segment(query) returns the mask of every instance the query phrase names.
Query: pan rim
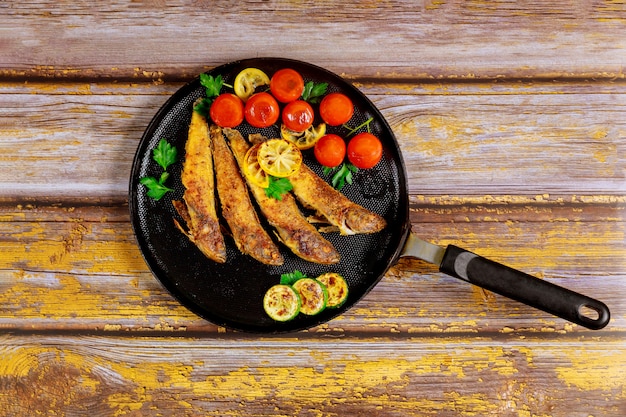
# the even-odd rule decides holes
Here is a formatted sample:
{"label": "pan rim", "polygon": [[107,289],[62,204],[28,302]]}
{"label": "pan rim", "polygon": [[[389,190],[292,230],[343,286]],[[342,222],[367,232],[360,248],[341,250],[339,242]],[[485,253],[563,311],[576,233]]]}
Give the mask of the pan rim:
{"label": "pan rim", "polygon": [[396,138],[390,126],[380,111],[363,92],[343,78],[319,66],[302,61],[287,58],[271,57],[260,57],[236,60],[211,69],[206,73],[216,73],[225,68],[232,68],[253,63],[281,63],[285,65],[291,64],[309,67],[318,72],[329,75],[338,79],[360,97],[370,110],[376,114],[379,122],[391,141],[396,158],[394,158],[398,179],[401,199],[398,203],[397,223],[394,227],[393,248],[386,257],[385,264],[378,276],[369,279],[368,283],[355,300],[331,315],[320,320],[310,320],[300,323],[285,324],[281,323],[274,326],[256,326],[242,325],[212,314],[196,304],[181,288],[162,276],[167,274],[158,260],[153,258],[153,254],[144,248],[150,244],[143,234],[139,219],[141,210],[137,196],[140,189],[137,179],[141,168],[141,162],[149,148],[148,143],[152,140],[162,120],[182,98],[188,96],[196,87],[199,82],[199,75],[179,88],[175,93],[170,96],[154,115],[142,136],[134,156],[129,182],[129,209],[133,231],[142,256],[154,277],[176,300],[193,313],[214,324],[237,331],[265,334],[285,333],[304,330],[323,324],[346,312],[366,296],[379,282],[399,257],[401,253],[411,229],[409,220],[407,180],[405,164]]}

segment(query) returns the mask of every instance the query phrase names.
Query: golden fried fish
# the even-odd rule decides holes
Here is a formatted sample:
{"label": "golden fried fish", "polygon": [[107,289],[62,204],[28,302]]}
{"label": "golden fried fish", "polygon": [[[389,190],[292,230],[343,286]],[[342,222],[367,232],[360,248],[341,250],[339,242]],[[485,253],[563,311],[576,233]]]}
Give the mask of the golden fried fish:
{"label": "golden fried fish", "polygon": [[[281,200],[269,197],[265,194],[265,189],[251,181],[246,181],[257,203],[270,225],[274,227],[280,239],[294,254],[307,261],[322,264],[334,264],[340,261],[340,256],[332,244],[321,235],[314,226],[308,222],[299,209],[293,196],[288,193],[282,196]],[[245,172],[245,157],[250,145],[236,129],[223,129],[224,133],[242,172]]]}
{"label": "golden fried fish", "polygon": [[366,234],[378,232],[386,227],[386,222],[384,218],[352,201],[331,186],[303,163],[299,170],[288,178],[293,186],[293,192],[301,203],[305,206],[314,209],[321,216],[332,225],[337,227],[342,235]]}
{"label": "golden fried fish", "polygon": [[215,190],[212,153],[206,118],[194,111],[191,118],[185,150],[186,154],[181,177],[182,183],[185,188],[182,201],[172,201],[173,205],[186,224],[186,228],[182,227],[178,220],[174,220],[176,225],[208,258],[223,264],[226,260],[226,252],[224,240],[220,227],[215,205]]}
{"label": "golden fried fish", "polygon": [[278,248],[260,224],[259,219],[250,199],[247,189],[236,162],[226,142],[221,128],[212,124],[210,128],[210,137],[212,142],[217,188],[223,216],[228,224],[236,245],[240,251],[265,264],[272,265],[281,265],[284,260]]}

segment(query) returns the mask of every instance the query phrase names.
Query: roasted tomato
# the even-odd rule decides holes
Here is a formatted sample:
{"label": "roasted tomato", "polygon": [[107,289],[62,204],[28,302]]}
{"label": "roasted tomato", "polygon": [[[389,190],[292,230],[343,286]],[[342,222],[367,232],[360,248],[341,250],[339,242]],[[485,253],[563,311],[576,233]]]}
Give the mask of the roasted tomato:
{"label": "roasted tomato", "polygon": [[309,128],[312,125],[314,117],[314,111],[310,104],[302,100],[296,100],[287,104],[283,110],[282,117],[283,124],[290,130],[298,132],[302,132]]}
{"label": "roasted tomato", "polygon": [[346,145],[344,139],[337,135],[333,134],[327,134],[318,140],[314,147],[314,154],[318,162],[322,165],[328,167],[336,167],[342,163],[346,154]]}
{"label": "roasted tomato", "polygon": [[210,117],[217,126],[231,128],[238,126],[244,119],[244,106],[242,100],[234,94],[228,93],[223,93],[216,98],[211,105],[209,113],[210,113]]}
{"label": "roasted tomato", "polygon": [[273,75],[270,81],[270,91],[279,102],[286,103],[296,100],[301,96],[304,89],[304,82],[302,76],[296,71],[292,69],[286,68],[278,71]]}
{"label": "roasted tomato", "polygon": [[351,118],[354,112],[354,106],[350,98],[341,93],[330,93],[324,97],[320,103],[320,115],[327,124],[333,126],[337,126],[348,122]]}
{"label": "roasted tomato", "polygon": [[246,102],[244,112],[246,121],[253,127],[262,128],[273,125],[278,120],[280,113],[279,105],[274,97],[268,93],[264,92],[253,94]]}
{"label": "roasted tomato", "polygon": [[374,135],[367,132],[359,133],[349,141],[347,148],[347,155],[350,162],[358,168],[364,169],[371,168],[379,162],[382,156],[382,145],[379,139]]}

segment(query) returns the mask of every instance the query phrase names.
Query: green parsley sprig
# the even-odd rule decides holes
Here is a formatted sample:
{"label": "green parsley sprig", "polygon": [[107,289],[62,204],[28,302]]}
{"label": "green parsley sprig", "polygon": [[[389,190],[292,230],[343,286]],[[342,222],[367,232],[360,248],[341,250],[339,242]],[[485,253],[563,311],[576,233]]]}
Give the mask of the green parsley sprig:
{"label": "green parsley sprig", "polygon": [[152,158],[163,170],[158,179],[150,176],[141,178],[139,182],[148,188],[147,196],[159,201],[167,192],[174,190],[165,185],[165,183],[169,177],[169,173],[166,171],[170,165],[174,164],[177,160],[178,154],[176,147],[169,144],[165,139],[161,139],[152,154]]}
{"label": "green parsley sprig", "polygon": [[305,85],[302,95],[302,99],[310,103],[315,104],[320,102],[322,98],[326,93],[328,87],[328,83],[315,83],[312,81],[308,81]]}
{"label": "green parsley sprig", "polygon": [[331,184],[335,189],[340,190],[347,184],[352,184],[353,180],[353,174],[358,172],[358,168],[349,162],[345,162],[338,167],[330,168],[332,167],[323,167],[323,171],[324,175],[328,175],[333,174],[331,180]]}
{"label": "green parsley sprig", "polygon": [[273,198],[277,200],[282,200],[283,196],[284,195],[292,190],[293,186],[291,182],[286,178],[278,178],[273,176],[269,176],[269,184],[267,188],[265,188],[265,192],[268,197]]}
{"label": "green parsley sprig", "polygon": [[285,285],[292,285],[297,281],[303,278],[308,278],[305,274],[298,270],[294,270],[294,271],[289,273],[285,273],[281,275],[280,284]]}
{"label": "green parsley sprig", "polygon": [[160,200],[166,193],[174,190],[164,185],[169,175],[167,172],[163,172],[157,181],[157,179],[153,177],[144,177],[140,179],[140,183],[146,186],[148,189],[147,195],[152,198],[156,200]]}
{"label": "green parsley sprig", "polygon": [[206,73],[200,74],[200,84],[205,87],[206,97],[202,99],[199,103],[194,106],[194,111],[206,117],[209,113],[210,107],[215,98],[219,95],[223,86],[226,85],[223,81],[222,75],[213,76]]}
{"label": "green parsley sprig", "polygon": [[176,162],[178,154],[176,147],[175,147],[168,143],[165,139],[161,139],[156,147],[153,151],[153,160],[162,167],[165,172],[168,167]]}

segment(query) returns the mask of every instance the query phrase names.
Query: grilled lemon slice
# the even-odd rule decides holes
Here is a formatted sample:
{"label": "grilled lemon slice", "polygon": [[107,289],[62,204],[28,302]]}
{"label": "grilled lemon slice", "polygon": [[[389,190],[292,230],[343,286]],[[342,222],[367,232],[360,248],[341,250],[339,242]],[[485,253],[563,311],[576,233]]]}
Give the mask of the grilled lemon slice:
{"label": "grilled lemon slice", "polygon": [[255,68],[246,68],[239,73],[235,78],[233,86],[235,94],[244,102],[255,93],[257,87],[270,84],[270,78],[262,70]]}
{"label": "grilled lemon slice", "polygon": [[301,132],[294,131],[289,129],[283,124],[281,126],[281,137],[284,139],[294,143],[299,149],[304,150],[312,148],[318,140],[326,134],[326,123],[321,123],[316,127],[312,126]]}
{"label": "grilled lemon slice", "polygon": [[261,168],[269,175],[280,178],[287,177],[297,171],[300,167],[303,158],[300,149],[293,143],[283,139],[271,139],[261,143],[258,150],[258,162]]}
{"label": "grilled lemon slice", "polygon": [[249,179],[252,183],[266,189],[269,185],[269,177],[267,173],[262,169],[259,163],[258,156],[258,151],[261,144],[258,144],[251,147],[247,152],[244,159],[244,173],[247,179]]}

